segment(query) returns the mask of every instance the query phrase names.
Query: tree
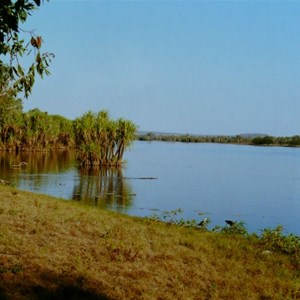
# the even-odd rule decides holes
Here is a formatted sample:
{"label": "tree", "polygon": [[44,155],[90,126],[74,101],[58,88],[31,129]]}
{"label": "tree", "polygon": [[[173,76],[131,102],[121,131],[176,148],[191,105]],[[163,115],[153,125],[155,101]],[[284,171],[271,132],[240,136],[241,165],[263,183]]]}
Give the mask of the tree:
{"label": "tree", "polygon": [[269,145],[274,143],[274,140],[272,136],[263,136],[261,137],[259,136],[252,139],[252,144],[255,145]]}
{"label": "tree", "polygon": [[110,119],[107,111],[101,111],[97,113],[93,113],[90,111],[80,117],[74,120],[73,125],[75,140],[77,156],[78,159],[83,166],[120,166],[122,163],[122,159],[124,151],[131,144],[135,137],[137,126],[130,121],[122,119],[114,120]]}
{"label": "tree", "polygon": [[0,148],[1,150],[5,144],[5,149],[13,149],[14,147],[13,143],[12,138],[18,130],[19,126],[18,126],[21,120],[22,116],[22,103],[21,99],[16,98],[14,94],[9,87],[10,80],[9,75],[7,71],[7,68],[3,68],[0,74]]}
{"label": "tree", "polygon": [[294,135],[296,136],[292,136],[290,141],[289,144],[291,146],[299,146],[300,144],[300,136],[298,135]]}
{"label": "tree", "polygon": [[[0,94],[1,96],[7,92],[11,93],[15,96],[22,91],[27,99],[34,84],[36,72],[40,77],[50,74],[48,69],[49,63],[54,56],[52,53],[41,53],[41,49],[43,41],[41,36],[37,36],[31,31],[26,31],[20,27],[20,24],[25,22],[30,15],[41,5],[41,0],[1,0],[0,11],[0,79],[1,81],[4,73],[6,82],[5,82],[7,89],[3,90],[1,87]],[[30,55],[33,53],[34,58],[30,66],[25,69],[20,63],[21,57]],[[27,40],[23,39],[22,35],[27,36]],[[7,87],[7,81],[9,81],[9,85]],[[0,81],[0,87],[3,84]]]}

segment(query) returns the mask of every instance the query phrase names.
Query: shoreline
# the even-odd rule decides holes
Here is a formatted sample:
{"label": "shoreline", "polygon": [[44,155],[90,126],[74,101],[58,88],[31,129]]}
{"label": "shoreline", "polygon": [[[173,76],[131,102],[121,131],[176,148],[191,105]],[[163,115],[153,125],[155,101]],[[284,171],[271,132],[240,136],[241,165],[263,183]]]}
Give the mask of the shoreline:
{"label": "shoreline", "polygon": [[[0,296],[10,299],[27,299],[32,298],[63,299],[67,292],[74,298],[91,299],[168,299],[209,298],[213,299],[230,298],[236,299],[261,297],[274,299],[295,298],[300,296],[296,283],[300,278],[299,270],[300,264],[299,257],[275,248],[275,243],[252,236],[247,237],[240,234],[227,232],[211,232],[190,227],[173,225],[141,218],[127,216],[112,212],[63,201],[49,196],[20,191],[11,187],[0,186],[0,220],[1,224],[0,239]],[[269,233],[268,238],[274,238],[274,234]]]}

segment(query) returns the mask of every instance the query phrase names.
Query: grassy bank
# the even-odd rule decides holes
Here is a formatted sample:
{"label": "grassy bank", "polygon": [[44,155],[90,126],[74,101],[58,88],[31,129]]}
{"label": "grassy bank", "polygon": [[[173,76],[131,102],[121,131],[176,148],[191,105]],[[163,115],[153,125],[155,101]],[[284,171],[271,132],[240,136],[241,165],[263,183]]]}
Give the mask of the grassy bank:
{"label": "grassy bank", "polygon": [[142,219],[129,217],[44,196],[19,191],[9,187],[0,186],[0,299],[296,299],[300,298],[300,274],[299,265],[292,256],[269,251],[258,239],[229,234],[202,231],[191,228],[180,227]]}

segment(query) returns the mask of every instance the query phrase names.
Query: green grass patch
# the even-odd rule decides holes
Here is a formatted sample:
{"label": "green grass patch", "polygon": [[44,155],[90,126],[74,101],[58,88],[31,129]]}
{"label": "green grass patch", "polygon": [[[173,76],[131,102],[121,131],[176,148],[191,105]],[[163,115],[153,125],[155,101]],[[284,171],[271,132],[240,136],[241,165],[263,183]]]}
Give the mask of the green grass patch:
{"label": "green grass patch", "polygon": [[300,298],[299,237],[293,236],[284,236],[279,228],[264,230],[260,236],[246,233],[242,224],[235,224],[236,228],[228,226],[211,231],[200,227],[193,222],[186,223],[179,218],[178,224],[126,216],[49,197],[15,190],[11,187],[0,186],[0,296],[6,299],[295,299]]}

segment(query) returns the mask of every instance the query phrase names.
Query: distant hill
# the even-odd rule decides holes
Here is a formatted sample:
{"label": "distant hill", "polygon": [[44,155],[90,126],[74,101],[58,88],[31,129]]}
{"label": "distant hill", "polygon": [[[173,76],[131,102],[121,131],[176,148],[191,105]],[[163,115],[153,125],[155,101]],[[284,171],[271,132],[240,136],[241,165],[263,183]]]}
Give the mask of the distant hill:
{"label": "distant hill", "polygon": [[242,134],[238,134],[238,135],[243,137],[246,138],[251,138],[260,137],[269,136],[268,134],[260,133],[246,133]]}

